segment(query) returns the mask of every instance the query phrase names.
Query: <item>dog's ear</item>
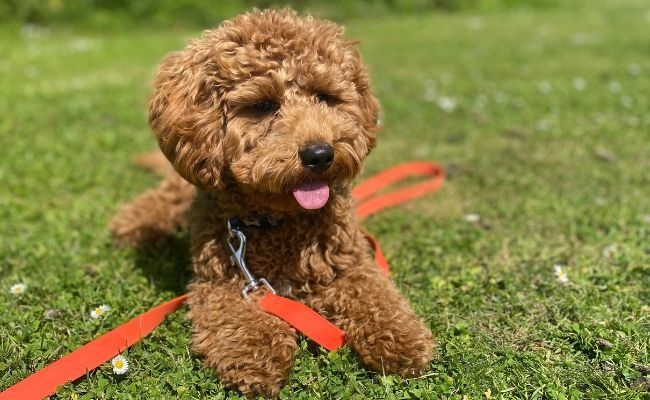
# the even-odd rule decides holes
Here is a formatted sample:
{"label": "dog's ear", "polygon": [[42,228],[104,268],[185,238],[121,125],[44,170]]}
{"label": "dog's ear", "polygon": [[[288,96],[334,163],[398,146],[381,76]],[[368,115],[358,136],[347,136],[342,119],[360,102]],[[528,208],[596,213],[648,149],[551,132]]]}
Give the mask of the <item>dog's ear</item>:
{"label": "dog's ear", "polygon": [[149,105],[149,121],[161,149],[179,174],[192,183],[206,190],[215,189],[222,187],[221,172],[224,167],[224,159],[221,140],[224,130],[223,106],[215,75],[208,70],[211,65],[211,52],[200,49],[197,44],[193,43],[183,50],[169,54],[161,63],[154,84],[154,92]]}

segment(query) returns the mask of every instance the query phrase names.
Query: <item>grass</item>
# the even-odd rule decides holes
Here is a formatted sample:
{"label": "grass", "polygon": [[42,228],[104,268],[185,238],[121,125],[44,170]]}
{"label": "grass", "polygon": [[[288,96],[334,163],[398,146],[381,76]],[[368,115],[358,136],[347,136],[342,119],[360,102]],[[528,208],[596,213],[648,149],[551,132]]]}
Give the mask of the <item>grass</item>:
{"label": "grass", "polygon": [[[422,378],[403,380],[366,371],[348,349],[329,354],[302,343],[291,378],[280,397],[285,399],[412,398],[649,399],[650,331],[650,47],[650,7],[642,0],[573,1],[547,9],[389,17],[349,21],[348,34],[362,40],[362,51],[374,77],[374,88],[385,109],[380,143],[367,162],[366,175],[402,161],[416,159],[435,160],[447,166],[450,177],[442,192],[370,218],[365,225],[380,238],[399,286],[439,339],[439,357]],[[63,27],[48,29],[1,27],[0,167],[0,390],[122,322],[184,291],[188,237],[180,235],[177,247],[143,254],[113,246],[105,225],[120,203],[156,183],[156,178],[133,167],[130,157],[153,147],[144,112],[153,71],[159,59],[199,32],[146,29],[98,32]],[[227,391],[188,349],[189,325],[182,310],[126,353],[132,367],[126,376],[113,375],[109,363],[58,390],[58,398],[240,398],[237,392]],[[105,320],[91,320],[89,311],[101,303],[113,307]],[[9,286],[22,281],[28,288],[22,296],[10,295]],[[559,283],[552,268],[562,264],[569,283]],[[468,222],[467,214],[478,214],[480,221]]]}

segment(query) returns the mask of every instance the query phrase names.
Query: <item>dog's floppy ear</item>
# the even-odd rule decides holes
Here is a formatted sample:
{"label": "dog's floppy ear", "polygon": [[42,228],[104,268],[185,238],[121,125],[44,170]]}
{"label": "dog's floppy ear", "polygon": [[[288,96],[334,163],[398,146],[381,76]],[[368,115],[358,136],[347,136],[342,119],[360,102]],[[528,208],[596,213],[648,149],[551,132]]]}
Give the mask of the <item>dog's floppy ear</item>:
{"label": "dog's floppy ear", "polygon": [[192,183],[206,190],[221,188],[221,172],[224,166],[224,159],[221,140],[224,129],[224,115],[215,75],[209,71],[211,52],[199,48],[197,43],[192,43],[186,49],[169,54],[161,63],[154,84],[154,92],[149,105],[149,121],[161,149],[179,174]]}

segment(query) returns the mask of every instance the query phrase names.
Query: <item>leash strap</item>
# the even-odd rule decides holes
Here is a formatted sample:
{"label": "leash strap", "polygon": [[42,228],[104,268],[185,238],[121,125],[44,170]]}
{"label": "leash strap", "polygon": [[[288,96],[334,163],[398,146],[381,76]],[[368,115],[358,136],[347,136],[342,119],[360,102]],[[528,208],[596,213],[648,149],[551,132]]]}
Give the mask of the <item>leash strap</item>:
{"label": "leash strap", "polygon": [[154,330],[164,319],[166,315],[176,310],[185,302],[187,295],[182,295],[150,310],[134,318],[67,355],[29,376],[15,385],[0,393],[0,400],[24,400],[41,399],[53,394],[58,386],[77,379],[134,344]]}
{"label": "leash strap", "polygon": [[386,277],[390,277],[390,270],[389,265],[385,257],[377,239],[368,232],[366,230],[364,233],[366,239],[374,252],[374,258],[377,265],[380,270]]}
{"label": "leash strap", "polygon": [[[0,400],[35,400],[42,399],[55,393],[57,387],[80,377],[117,355],[153,331],[163,321],[166,316],[180,308],[187,298],[185,293],[134,318],[29,376],[13,386],[0,393]],[[352,190],[352,194],[359,202],[357,206],[357,216],[362,219],[385,208],[392,207],[437,190],[442,185],[445,176],[443,168],[435,164],[424,162],[413,162],[399,165],[379,173],[362,182]],[[264,311],[280,317],[311,339],[328,350],[337,350],[345,343],[344,332],[304,304],[270,293],[257,302]],[[366,238],[374,251],[376,263],[385,275],[389,274],[388,264],[376,239],[365,231]],[[412,177],[425,177],[425,181],[402,188],[389,193],[378,195],[376,194],[390,186]]]}
{"label": "leash strap", "polygon": [[294,327],[312,340],[328,350],[333,351],[338,350],[345,342],[345,335],[343,331],[310,308],[301,303],[272,293],[267,293],[258,303],[264,311],[279,317]]}
{"label": "leash strap", "polygon": [[[444,169],[440,166],[427,162],[411,162],[396,166],[372,176],[359,184],[352,191],[352,195],[360,202],[357,206],[357,215],[362,218],[372,215],[386,208],[398,205],[439,189],[445,178]],[[383,189],[412,177],[422,177],[427,178],[422,182],[398,189],[392,192],[375,196]]]}
{"label": "leash strap", "polygon": [[[363,219],[384,209],[398,205],[429,193],[438,190],[443,183],[445,178],[444,168],[434,163],[424,162],[409,162],[390,168],[368,178],[359,184],[352,190],[352,194],[357,200],[357,217]],[[375,261],[382,272],[388,277],[390,273],[388,263],[377,240],[369,232],[364,230],[364,234],[375,254]],[[423,181],[382,195],[376,194],[392,185],[414,177],[427,178]]]}

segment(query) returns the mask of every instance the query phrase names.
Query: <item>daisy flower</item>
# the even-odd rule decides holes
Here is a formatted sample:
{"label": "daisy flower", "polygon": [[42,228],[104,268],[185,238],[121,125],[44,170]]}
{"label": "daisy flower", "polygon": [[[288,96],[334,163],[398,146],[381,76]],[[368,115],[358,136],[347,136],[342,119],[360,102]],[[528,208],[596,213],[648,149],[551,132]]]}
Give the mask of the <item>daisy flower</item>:
{"label": "daisy flower", "polygon": [[110,312],[110,307],[106,305],[100,305],[92,310],[90,313],[91,318],[96,319]]}
{"label": "daisy flower", "polygon": [[639,64],[633,63],[634,64],[629,64],[627,68],[628,69],[628,73],[633,76],[637,76],[641,74],[642,70]]}
{"label": "daisy flower", "polygon": [[543,131],[548,131],[550,127],[550,123],[547,121],[543,119],[536,122],[538,123],[535,124],[535,128],[539,131],[545,132]]}
{"label": "daisy flower", "polygon": [[619,93],[622,91],[622,85],[617,81],[611,81],[610,83],[609,81],[608,87],[609,91],[614,94]]}
{"label": "daisy flower", "polygon": [[9,290],[11,294],[16,295],[22,295],[26,290],[26,285],[23,283],[18,283],[13,285],[12,285]]}
{"label": "daisy flower", "polygon": [[638,127],[640,123],[640,119],[638,117],[634,116],[630,116],[625,118],[625,123],[632,127]]}
{"label": "daisy flower", "polygon": [[473,213],[469,213],[464,216],[465,221],[471,223],[476,223],[480,221],[480,215]]}
{"label": "daisy flower", "polygon": [[565,284],[568,283],[568,276],[561,265],[555,265],[554,268],[554,273],[558,280],[561,284]]}
{"label": "daisy flower", "polygon": [[615,256],[617,253],[617,248],[616,244],[610,244],[603,249],[602,252],[603,257],[607,258],[611,258]]}
{"label": "daisy flower", "polygon": [[128,361],[125,357],[121,355],[118,355],[112,359],[111,363],[113,367],[113,372],[116,374],[120,375],[124,374],[128,371],[129,365]]}
{"label": "daisy flower", "polygon": [[582,78],[581,77],[577,77],[572,80],[572,85],[575,90],[579,91],[583,91],[586,89],[587,85],[586,81]]}
{"label": "daisy flower", "polygon": [[628,96],[622,96],[621,99],[621,105],[625,108],[631,108],[634,104],[634,102],[632,98]]}
{"label": "daisy flower", "polygon": [[542,81],[538,83],[538,89],[540,93],[545,94],[549,94],[552,90],[552,85],[547,81]]}
{"label": "daisy flower", "polygon": [[482,29],[483,27],[483,20],[480,18],[476,17],[472,17],[467,20],[466,23],[467,28],[472,31],[477,31]]}
{"label": "daisy flower", "polygon": [[457,105],[457,101],[455,98],[446,96],[441,96],[440,98],[439,96],[437,103],[440,109],[441,109],[445,112],[450,113],[452,112],[456,109]]}

